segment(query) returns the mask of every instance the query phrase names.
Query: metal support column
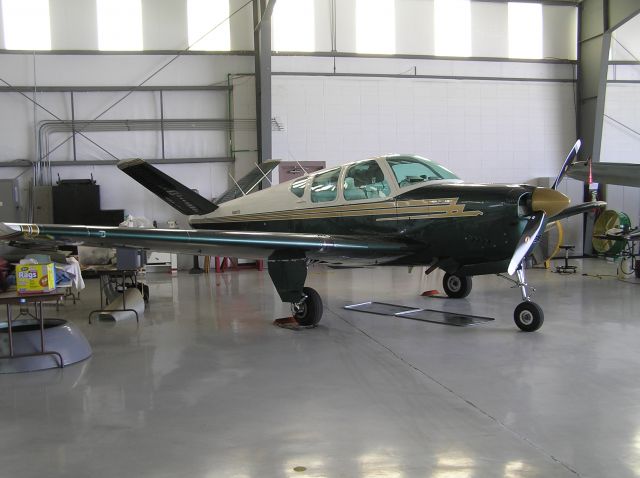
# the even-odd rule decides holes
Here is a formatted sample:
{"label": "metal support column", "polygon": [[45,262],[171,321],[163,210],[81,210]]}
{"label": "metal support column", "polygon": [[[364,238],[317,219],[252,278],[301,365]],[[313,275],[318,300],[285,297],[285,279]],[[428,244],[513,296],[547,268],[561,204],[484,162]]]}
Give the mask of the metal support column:
{"label": "metal support column", "polygon": [[[640,5],[637,0],[583,0],[579,7],[579,20],[577,94],[577,133],[584,143],[580,151],[580,160],[587,160],[590,156],[594,162],[600,161],[609,59],[612,32],[640,12]],[[592,234],[595,216],[590,213],[585,221],[584,248],[585,254],[592,254],[592,245],[589,239]],[[585,200],[590,200],[588,193],[585,187]],[[600,199],[605,199],[603,190]]]}
{"label": "metal support column", "polygon": [[640,6],[637,0],[583,0],[579,8],[578,80],[577,92],[578,96],[577,127],[578,136],[583,140],[583,146],[580,151],[580,156],[583,161],[591,156],[594,161],[599,161],[600,157],[608,68],[608,61],[612,32],[640,12]]}
{"label": "metal support column", "polygon": [[276,0],[253,0],[254,38],[255,60],[256,117],[257,125],[258,164],[272,157],[271,110],[271,14]]}

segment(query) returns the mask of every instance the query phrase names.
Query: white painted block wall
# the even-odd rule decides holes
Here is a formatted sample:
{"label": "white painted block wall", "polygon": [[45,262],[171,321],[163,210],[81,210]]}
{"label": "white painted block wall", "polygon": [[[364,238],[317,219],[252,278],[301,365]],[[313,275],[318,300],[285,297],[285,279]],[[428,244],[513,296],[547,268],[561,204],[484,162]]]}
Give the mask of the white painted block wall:
{"label": "white painted block wall", "polygon": [[487,182],[529,182],[539,177],[554,176],[575,139],[575,121],[573,87],[572,83],[549,83],[494,81],[431,80],[404,78],[341,78],[294,76],[274,76],[273,81],[273,114],[285,123],[287,130],[273,133],[274,157],[290,160],[326,161],[328,166],[387,153],[415,153],[440,162],[468,181]]}

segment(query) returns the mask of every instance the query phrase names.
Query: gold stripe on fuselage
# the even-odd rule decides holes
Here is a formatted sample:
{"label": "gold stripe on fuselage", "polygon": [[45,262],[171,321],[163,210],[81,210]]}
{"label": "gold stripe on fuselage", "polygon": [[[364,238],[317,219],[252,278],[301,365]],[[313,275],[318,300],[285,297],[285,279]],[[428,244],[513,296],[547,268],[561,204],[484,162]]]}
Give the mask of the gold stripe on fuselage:
{"label": "gold stripe on fuselage", "polygon": [[375,219],[378,221],[407,220],[437,219],[455,217],[470,217],[482,215],[482,211],[465,211],[466,204],[458,204],[458,198],[439,198],[435,199],[409,200],[403,201],[383,201],[376,203],[365,203],[331,206],[246,214],[240,214],[229,216],[208,218],[201,223],[267,222],[272,221],[341,218],[375,216],[388,216]]}

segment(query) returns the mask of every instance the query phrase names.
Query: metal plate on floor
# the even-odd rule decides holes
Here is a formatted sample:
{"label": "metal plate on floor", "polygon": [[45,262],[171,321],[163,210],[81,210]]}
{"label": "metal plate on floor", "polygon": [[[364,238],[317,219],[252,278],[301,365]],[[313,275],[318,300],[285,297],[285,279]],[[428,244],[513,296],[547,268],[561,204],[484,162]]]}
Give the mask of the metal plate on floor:
{"label": "metal plate on floor", "polygon": [[395,316],[408,319],[442,324],[461,327],[464,327],[480,325],[494,320],[493,318],[469,315],[465,314],[446,312],[429,309],[421,309],[423,310],[412,311],[396,314]]}
{"label": "metal plate on floor", "polygon": [[380,315],[394,316],[398,314],[412,312],[421,310],[420,308],[377,302],[367,302],[363,303],[344,306],[345,309],[352,310]]}
{"label": "metal plate on floor", "polygon": [[421,321],[461,327],[480,325],[494,320],[493,318],[457,313],[440,311],[431,309],[425,309],[385,303],[375,302],[367,302],[359,304],[347,305],[345,309],[380,315],[384,315]]}

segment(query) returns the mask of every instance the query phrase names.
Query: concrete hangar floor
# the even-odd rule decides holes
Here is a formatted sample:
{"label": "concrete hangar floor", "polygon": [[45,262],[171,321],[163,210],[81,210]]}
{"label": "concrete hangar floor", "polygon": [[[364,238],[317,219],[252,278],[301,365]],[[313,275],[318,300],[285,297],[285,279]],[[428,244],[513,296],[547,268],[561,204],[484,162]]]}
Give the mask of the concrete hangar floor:
{"label": "concrete hangar floor", "polygon": [[[68,303],[57,313],[79,325],[93,346],[93,358],[64,369],[0,376],[0,476],[28,477],[312,477],[629,477],[640,476],[640,298],[638,285],[618,281],[613,277],[569,276],[534,269],[528,279],[538,287],[534,298],[546,309],[546,323],[536,334],[519,332],[511,317],[520,293],[497,277],[476,278],[471,296],[458,301],[420,298],[420,291],[437,286],[438,277],[421,281],[418,269],[409,275],[406,269],[330,270],[315,268],[308,282],[324,296],[325,314],[319,328],[297,332],[276,327],[271,322],[289,311],[278,299],[266,272],[246,271],[197,276],[150,274],[151,301],[139,326],[134,319],[115,323],[87,322],[87,314],[98,303],[97,281],[91,280],[78,305]],[[476,327],[461,328],[347,311],[342,306],[371,299],[496,317],[496,321]],[[615,274],[615,265],[591,259],[580,264],[580,273]]]}

